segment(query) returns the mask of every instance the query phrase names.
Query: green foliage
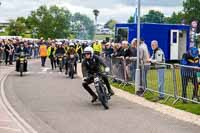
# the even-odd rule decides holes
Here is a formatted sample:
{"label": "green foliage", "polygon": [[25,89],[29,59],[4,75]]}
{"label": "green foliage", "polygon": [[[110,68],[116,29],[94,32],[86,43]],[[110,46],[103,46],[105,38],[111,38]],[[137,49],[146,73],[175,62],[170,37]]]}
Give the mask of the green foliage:
{"label": "green foliage", "polygon": [[105,24],[105,28],[108,28],[113,30],[115,26],[117,23],[117,21],[112,19],[110,20]]}
{"label": "green foliage", "polygon": [[[77,22],[79,21],[85,29],[85,31],[83,39],[93,39],[95,30],[95,27],[93,22],[90,18],[85,15],[81,15],[80,13],[75,13],[73,17],[70,11],[63,8],[60,8],[56,6],[50,6],[52,7],[48,8],[45,6],[41,6],[36,10],[31,12],[31,14],[26,18],[20,17],[15,20],[11,20],[9,26],[7,30],[10,36],[11,35],[19,35],[24,36],[28,34],[30,34],[27,36],[35,37],[39,38],[42,37],[46,39],[49,38],[54,38],[52,39],[59,38],[71,38],[78,37],[76,33],[75,35],[72,26],[72,21]],[[80,26],[75,28],[77,33],[80,32],[81,28]]]}
{"label": "green foliage", "polygon": [[164,18],[165,18],[163,13],[159,12],[161,11],[150,10],[148,14],[147,14],[142,17],[141,18],[141,22],[147,23],[145,22],[150,23],[164,23]]}
{"label": "green foliage", "polygon": [[134,20],[133,16],[130,16],[129,20],[128,18],[128,23],[133,23],[134,21]]}
{"label": "green foliage", "polygon": [[79,13],[75,13],[72,17],[72,28],[73,34],[77,37],[75,38],[84,39],[92,39],[94,38],[95,30],[94,22],[88,17],[85,15],[83,15]]}
{"label": "green foliage", "polygon": [[36,11],[32,11],[31,16],[30,15],[27,19],[27,26],[31,29],[36,29],[39,37],[44,37],[45,39],[50,38],[66,38],[68,37],[70,32],[69,31],[71,15],[71,13],[63,8],[58,8],[57,6],[53,6],[48,9],[46,6],[40,6]]}
{"label": "green foliage", "polygon": [[[183,9],[185,16],[186,23],[189,24],[194,20],[198,20],[196,21],[200,22],[200,5],[199,7],[200,3],[200,0],[187,0],[183,2],[183,5],[184,9]],[[200,32],[200,25],[198,28],[198,32]]]}
{"label": "green foliage", "polygon": [[[170,17],[165,17],[164,14],[158,11],[150,10],[149,13],[141,17],[141,22],[156,23],[162,23],[177,24],[181,24],[182,20],[186,20],[185,21],[186,24],[190,24],[192,21],[197,20],[199,23],[200,21],[200,0],[185,0],[183,3],[183,11],[177,12],[178,13],[174,12],[173,13]],[[133,23],[133,16],[131,16],[128,21],[129,23]],[[198,28],[198,32],[200,32],[200,25]]]}
{"label": "green foliage", "polygon": [[183,19],[184,19],[184,15],[185,16],[183,12],[177,12],[179,13],[172,12],[174,13],[170,16],[172,17],[167,17],[165,18],[165,22],[171,24],[181,24]]}
{"label": "green foliage", "polygon": [[25,18],[21,17],[16,20],[10,20],[10,23],[7,29],[6,30],[8,31],[8,35],[16,36],[20,36],[24,34],[26,31],[26,29]]}
{"label": "green foliage", "polygon": [[[165,19],[165,17],[163,13],[159,11],[151,10],[148,12],[148,14],[142,16],[141,18],[141,22],[144,23],[164,23]],[[130,16],[129,20],[128,18],[128,23],[133,23],[134,21],[134,20],[133,16]]]}

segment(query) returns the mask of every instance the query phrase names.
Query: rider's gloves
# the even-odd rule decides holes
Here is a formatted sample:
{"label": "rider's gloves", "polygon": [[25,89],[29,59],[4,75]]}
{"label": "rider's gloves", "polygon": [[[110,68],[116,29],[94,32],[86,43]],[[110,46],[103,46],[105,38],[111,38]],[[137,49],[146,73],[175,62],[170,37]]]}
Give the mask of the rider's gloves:
{"label": "rider's gloves", "polygon": [[106,67],[105,70],[105,72],[108,72],[106,73],[110,72],[110,68],[108,67]]}
{"label": "rider's gloves", "polygon": [[83,77],[83,82],[87,80],[87,77]]}

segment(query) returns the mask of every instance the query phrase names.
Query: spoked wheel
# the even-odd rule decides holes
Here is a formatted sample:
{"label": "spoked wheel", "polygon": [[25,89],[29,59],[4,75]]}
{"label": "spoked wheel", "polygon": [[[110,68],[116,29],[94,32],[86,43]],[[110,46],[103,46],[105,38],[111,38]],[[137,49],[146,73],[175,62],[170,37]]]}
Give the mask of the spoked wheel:
{"label": "spoked wheel", "polygon": [[74,72],[73,65],[70,65],[69,77],[72,79],[74,79]]}
{"label": "spoked wheel", "polygon": [[107,96],[105,87],[99,86],[101,87],[97,89],[97,92],[99,100],[106,110],[109,109]]}
{"label": "spoked wheel", "polygon": [[62,62],[59,62],[59,69],[61,73],[62,71]]}
{"label": "spoked wheel", "polygon": [[19,69],[21,78],[23,76],[24,64],[20,64],[20,68]]}

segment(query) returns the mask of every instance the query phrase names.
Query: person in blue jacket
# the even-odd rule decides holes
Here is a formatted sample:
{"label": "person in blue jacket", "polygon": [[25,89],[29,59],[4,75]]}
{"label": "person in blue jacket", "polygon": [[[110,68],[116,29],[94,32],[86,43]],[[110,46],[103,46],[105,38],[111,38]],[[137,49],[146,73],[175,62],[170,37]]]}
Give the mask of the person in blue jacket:
{"label": "person in blue jacket", "polygon": [[[188,52],[183,54],[181,62],[182,63],[180,64],[185,66],[181,66],[182,85],[182,96],[183,98],[187,98],[187,88],[189,80],[191,80],[194,87],[193,92],[192,100],[197,99],[199,102],[198,91],[198,86],[199,84],[197,78],[197,72],[200,71],[196,68],[200,67],[200,61],[199,52],[197,48],[193,47],[191,47]],[[186,102],[186,100],[182,100],[185,102]]]}

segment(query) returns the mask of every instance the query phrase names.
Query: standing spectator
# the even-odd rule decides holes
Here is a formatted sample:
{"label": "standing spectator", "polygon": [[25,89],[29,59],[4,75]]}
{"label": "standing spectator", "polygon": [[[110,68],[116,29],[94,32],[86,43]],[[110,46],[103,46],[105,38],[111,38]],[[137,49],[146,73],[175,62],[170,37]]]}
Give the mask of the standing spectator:
{"label": "standing spectator", "polygon": [[54,41],[52,44],[48,49],[48,56],[50,60],[52,68],[53,71],[55,67],[56,70],[56,62],[55,55],[56,49]]}
{"label": "standing spectator", "polygon": [[119,57],[123,56],[123,49],[121,43],[116,43],[114,46],[114,51],[113,56],[115,57]]}
{"label": "standing spectator", "polygon": [[102,51],[102,45],[103,44],[99,43],[99,41],[96,41],[92,46],[94,50],[94,54],[100,56],[100,55]]}
{"label": "standing spectator", "polygon": [[76,46],[76,53],[77,53],[79,57],[80,63],[82,62],[82,56],[83,50],[81,44],[78,42]]}
{"label": "standing spectator", "polygon": [[131,78],[134,82],[135,80],[135,76],[137,61],[136,62],[137,52],[137,40],[135,39],[133,39],[131,43],[131,47],[129,49],[129,57],[125,58],[128,60],[130,60],[130,68]]}
{"label": "standing spectator", "polygon": [[150,64],[149,65],[150,57],[149,52],[147,46],[144,41],[144,39],[141,39],[139,49],[139,53],[140,67],[141,65],[140,72],[140,87],[138,91],[136,93],[137,95],[142,96],[143,96],[145,89],[147,85],[147,81],[146,76],[147,78],[147,72],[149,68]]}
{"label": "standing spectator", "polygon": [[9,43],[11,50],[9,56],[9,64],[12,65],[13,65],[14,54],[15,52],[15,48],[13,44],[13,41],[11,40],[10,39]]}
{"label": "standing spectator", "polygon": [[3,61],[3,57],[4,51],[4,45],[2,39],[0,42],[0,65]]}
{"label": "standing spectator", "polygon": [[122,58],[124,58],[128,57],[130,52],[129,51],[129,45],[128,41],[122,41],[122,55],[120,55],[124,57]]}
{"label": "standing spectator", "polygon": [[155,66],[158,72],[158,77],[159,97],[160,98],[156,99],[157,100],[155,101],[160,100],[164,99],[164,76],[165,66],[160,63],[165,63],[165,56],[163,51],[160,47],[159,49],[158,42],[159,41],[153,40],[151,43],[151,48],[152,46],[153,53],[150,60],[151,60],[151,63],[155,64]]}
{"label": "standing spectator", "polygon": [[38,58],[39,54],[39,46],[38,43],[40,42],[34,41],[34,58]]}
{"label": "standing spectator", "polygon": [[111,68],[112,68],[111,59],[111,57],[113,53],[113,48],[112,48],[110,43],[106,43],[105,45],[104,54],[105,58],[105,62],[107,65],[108,66]]}
{"label": "standing spectator", "polygon": [[[182,86],[183,87],[182,90],[182,96],[183,98],[187,98],[187,88],[189,80],[192,80],[193,87],[194,86],[192,99],[194,100],[196,97],[199,102],[198,91],[198,87],[199,85],[197,79],[197,74],[198,70],[195,68],[191,68],[194,67],[200,67],[200,63],[199,52],[197,48],[193,47],[191,47],[187,53],[184,53],[180,64],[185,65],[181,67]],[[183,100],[183,102],[186,102],[186,100]]]}
{"label": "standing spectator", "polygon": [[9,58],[9,57],[11,53],[11,47],[8,41],[9,40],[6,40],[5,45],[5,63],[7,66]]}
{"label": "standing spectator", "polygon": [[106,43],[105,45],[104,54],[105,52],[105,57],[108,58],[109,57],[110,58],[113,53],[113,49],[110,44],[111,43]]}
{"label": "standing spectator", "polygon": [[46,46],[44,41],[43,40],[40,46],[39,51],[41,59],[41,66],[44,67],[45,67],[46,60],[47,56],[47,46]]}

